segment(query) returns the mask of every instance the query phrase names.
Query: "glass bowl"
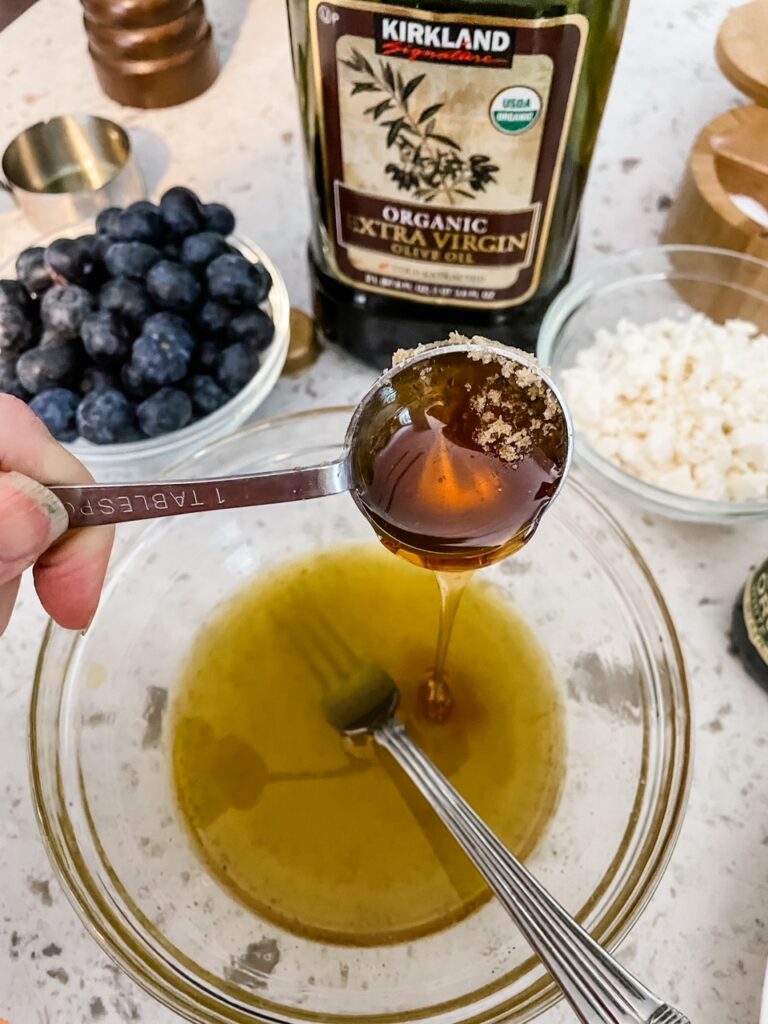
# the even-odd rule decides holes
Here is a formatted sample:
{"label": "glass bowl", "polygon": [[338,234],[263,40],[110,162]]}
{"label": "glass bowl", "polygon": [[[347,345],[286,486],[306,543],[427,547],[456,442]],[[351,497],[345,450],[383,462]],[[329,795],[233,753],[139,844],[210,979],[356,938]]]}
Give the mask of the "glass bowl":
{"label": "glass bowl", "polygon": [[[613,329],[622,318],[640,325],[666,318],[685,320],[694,313],[702,313],[719,323],[732,318],[753,321],[763,333],[768,333],[768,263],[746,255],[709,247],[669,245],[629,252],[603,262],[565,287],[550,307],[541,326],[536,356],[550,369],[554,380],[563,386],[563,372],[574,365],[579,352],[593,343],[596,330]],[[768,517],[768,499],[739,502],[715,501],[681,495],[644,482],[600,455],[576,427],[575,460],[606,488],[629,499],[649,511],[677,519],[708,523],[727,523]]]}
{"label": "glass bowl", "polygon": [[[206,872],[178,815],[169,766],[169,739],[163,715],[200,624],[249,580],[284,560],[359,539],[378,544],[348,493],[316,501],[183,517],[145,527],[113,569],[96,617],[85,636],[49,626],[40,655],[32,699],[30,745],[34,797],[48,853],[67,894],[95,938],[123,969],[160,1001],[193,1022],[392,1022],[525,1021],[557,1000],[555,987],[499,905],[491,900],[461,922],[430,936],[392,945],[357,947],[325,944],[290,933],[246,910]],[[577,481],[568,484],[527,549],[480,575],[518,608],[550,655],[562,694],[567,743],[561,796],[547,828],[526,862],[546,886],[608,947],[614,947],[637,919],[660,879],[680,828],[691,771],[691,714],[684,665],[669,614],[645,564],[623,531]],[[270,470],[339,456],[351,409],[327,409],[263,422],[219,441],[172,471],[176,477]]]}
{"label": "glass bowl", "polygon": [[[259,246],[245,237],[235,234],[229,240],[249,261],[262,263],[271,276],[272,286],[264,307],[272,317],[275,328],[274,337],[267,349],[260,353],[259,369],[244,388],[219,409],[184,428],[156,438],[148,438],[133,442],[98,446],[80,438],[66,445],[89,469],[96,479],[103,481],[126,481],[157,476],[167,467],[244,424],[271,392],[281,373],[288,354],[290,305],[286,286],[279,270]],[[46,245],[59,237],[76,237],[93,230],[93,221],[86,221],[81,224],[62,229],[35,244]],[[15,259],[0,269],[0,278],[15,278]]]}

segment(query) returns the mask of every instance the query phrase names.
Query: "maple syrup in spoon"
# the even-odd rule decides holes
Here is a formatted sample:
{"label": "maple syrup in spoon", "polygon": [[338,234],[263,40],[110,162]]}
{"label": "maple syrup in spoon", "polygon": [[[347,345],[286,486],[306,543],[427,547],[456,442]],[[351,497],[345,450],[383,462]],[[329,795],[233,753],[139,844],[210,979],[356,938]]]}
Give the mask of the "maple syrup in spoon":
{"label": "maple syrup in spoon", "polygon": [[353,495],[387,547],[419,565],[441,572],[474,569],[496,562],[522,546],[531,537],[543,513],[556,494],[569,465],[572,433],[562,401],[553,384],[528,356],[499,346],[448,343],[426,348],[391,373],[358,407],[363,411],[352,420],[350,452]]}

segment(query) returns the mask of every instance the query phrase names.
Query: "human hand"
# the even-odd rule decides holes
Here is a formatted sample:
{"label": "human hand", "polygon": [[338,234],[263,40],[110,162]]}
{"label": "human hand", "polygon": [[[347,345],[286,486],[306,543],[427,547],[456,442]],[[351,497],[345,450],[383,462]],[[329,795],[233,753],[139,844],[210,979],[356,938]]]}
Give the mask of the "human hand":
{"label": "human hand", "polygon": [[68,516],[60,500],[39,481],[69,484],[92,482],[92,477],[77,459],[54,440],[38,417],[19,399],[0,393],[0,635],[4,632],[14,607],[22,573],[32,565],[36,590],[43,607],[60,626],[71,629],[85,629],[95,613],[112,545],[113,531],[112,527],[99,527],[67,533]]}

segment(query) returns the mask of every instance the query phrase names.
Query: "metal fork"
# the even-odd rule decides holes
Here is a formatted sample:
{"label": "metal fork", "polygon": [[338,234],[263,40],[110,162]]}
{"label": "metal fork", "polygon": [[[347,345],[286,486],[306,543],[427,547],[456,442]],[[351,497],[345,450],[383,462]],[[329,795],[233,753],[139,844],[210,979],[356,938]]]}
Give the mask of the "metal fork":
{"label": "metal fork", "polygon": [[322,682],[327,720],[347,736],[368,734],[396,760],[456,839],[542,961],[582,1024],[691,1024],[688,1018],[653,994],[610,955],[560,905],[503,844],[410,737],[403,723],[395,719],[400,693],[393,679],[383,670],[357,656],[322,613],[315,609],[301,621],[302,633],[297,643]]}

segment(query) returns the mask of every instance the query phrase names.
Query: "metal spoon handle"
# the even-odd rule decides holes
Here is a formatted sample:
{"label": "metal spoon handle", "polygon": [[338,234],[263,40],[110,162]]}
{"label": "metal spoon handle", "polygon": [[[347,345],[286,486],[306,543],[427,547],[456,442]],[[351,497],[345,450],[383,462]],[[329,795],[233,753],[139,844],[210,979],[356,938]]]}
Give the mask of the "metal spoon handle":
{"label": "metal spoon handle", "polygon": [[546,967],[583,1024],[691,1024],[682,1013],[664,1004],[607,953],[557,902],[501,842],[412,740],[401,723],[391,720],[373,732],[376,741],[394,757],[416,785],[473,862]]}
{"label": "metal spoon handle", "polygon": [[244,476],[210,479],[137,483],[73,485],[49,485],[49,489],[61,500],[68,513],[70,528],[102,525],[181,515],[218,509],[254,506],[294,501],[340,493],[349,489],[348,462],[343,459],[329,464]]}

